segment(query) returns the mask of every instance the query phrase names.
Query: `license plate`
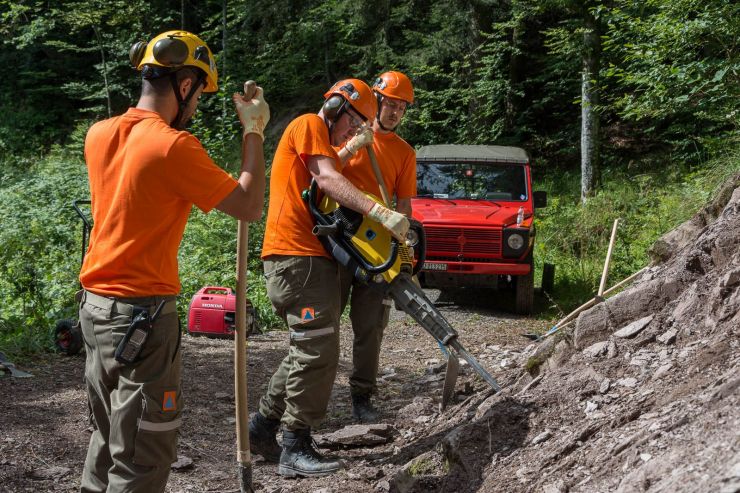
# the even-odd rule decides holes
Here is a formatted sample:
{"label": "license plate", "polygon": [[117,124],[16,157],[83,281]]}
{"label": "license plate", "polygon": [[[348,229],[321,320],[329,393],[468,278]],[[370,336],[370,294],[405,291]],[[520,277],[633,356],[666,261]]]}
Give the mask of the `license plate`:
{"label": "license plate", "polygon": [[445,263],[433,263],[425,262],[422,270],[444,271],[447,270],[447,264]]}

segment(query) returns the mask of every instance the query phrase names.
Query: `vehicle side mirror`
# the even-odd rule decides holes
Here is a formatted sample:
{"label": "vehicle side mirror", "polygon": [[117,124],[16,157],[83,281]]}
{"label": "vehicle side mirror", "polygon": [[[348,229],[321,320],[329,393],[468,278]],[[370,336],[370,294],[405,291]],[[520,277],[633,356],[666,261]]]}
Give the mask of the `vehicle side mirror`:
{"label": "vehicle side mirror", "polygon": [[547,206],[547,192],[543,191],[534,191],[533,194],[534,208],[543,208]]}

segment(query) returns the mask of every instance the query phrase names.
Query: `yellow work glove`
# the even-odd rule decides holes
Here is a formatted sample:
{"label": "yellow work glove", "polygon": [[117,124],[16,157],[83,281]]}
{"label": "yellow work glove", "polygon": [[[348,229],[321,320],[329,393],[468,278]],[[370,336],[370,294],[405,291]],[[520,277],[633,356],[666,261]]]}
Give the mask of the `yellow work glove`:
{"label": "yellow work glove", "polygon": [[345,148],[352,156],[359,150],[363,147],[370,145],[373,143],[374,134],[372,129],[369,127],[364,127],[353,137],[346,143]]}
{"label": "yellow work glove", "polygon": [[406,243],[406,237],[409,227],[409,221],[404,215],[400,213],[387,208],[377,203],[375,203],[368,213],[368,217],[378,222],[384,227],[400,242]]}
{"label": "yellow work glove", "polygon": [[247,81],[244,85],[244,94],[235,93],[232,98],[234,102],[236,110],[243,128],[243,137],[250,133],[257,133],[264,141],[264,130],[270,119],[270,113],[269,106],[265,101],[263,95],[263,89],[256,85],[255,81]]}

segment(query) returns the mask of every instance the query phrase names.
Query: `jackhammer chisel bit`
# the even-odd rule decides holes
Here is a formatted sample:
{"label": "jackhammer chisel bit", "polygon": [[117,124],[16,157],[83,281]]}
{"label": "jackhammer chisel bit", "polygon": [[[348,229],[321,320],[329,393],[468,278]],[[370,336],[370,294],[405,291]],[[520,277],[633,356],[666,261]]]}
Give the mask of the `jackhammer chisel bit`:
{"label": "jackhammer chisel bit", "polygon": [[499,391],[500,387],[496,381],[476,360],[462,345],[458,339],[458,334],[419,287],[414,283],[408,274],[401,274],[390,283],[388,292],[402,310],[408,314],[438,341],[448,349],[452,350],[469,364],[495,391]]}

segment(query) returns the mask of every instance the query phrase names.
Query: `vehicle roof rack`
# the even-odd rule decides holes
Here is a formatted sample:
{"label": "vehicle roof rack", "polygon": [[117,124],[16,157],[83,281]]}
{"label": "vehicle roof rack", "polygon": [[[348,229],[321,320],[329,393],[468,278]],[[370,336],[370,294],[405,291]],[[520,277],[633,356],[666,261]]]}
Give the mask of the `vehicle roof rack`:
{"label": "vehicle roof rack", "polygon": [[522,164],[527,164],[529,161],[529,157],[523,149],[517,147],[489,145],[464,145],[442,144],[424,146],[416,151],[416,155],[417,161],[484,161],[488,162],[492,161]]}

